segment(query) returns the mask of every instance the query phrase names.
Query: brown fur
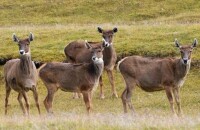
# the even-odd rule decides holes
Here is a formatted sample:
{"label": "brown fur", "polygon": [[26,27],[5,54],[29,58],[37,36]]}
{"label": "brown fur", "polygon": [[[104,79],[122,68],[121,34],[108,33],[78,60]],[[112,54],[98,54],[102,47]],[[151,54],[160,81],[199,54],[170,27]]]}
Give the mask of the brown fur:
{"label": "brown fur", "polygon": [[[98,31],[103,34],[102,35],[102,36],[106,42],[111,43],[109,47],[105,47],[103,52],[104,68],[107,72],[112,88],[113,96],[118,97],[115,87],[113,73],[114,66],[116,62],[117,58],[115,50],[112,44],[111,45],[113,38],[113,34],[117,32],[117,28],[115,28],[112,30],[104,30],[98,27]],[[68,59],[69,62],[72,63],[89,63],[91,62],[90,58],[91,56],[88,51],[84,46],[84,43],[86,42],[80,41],[73,41],[66,46],[64,50],[65,54]],[[104,99],[102,75],[100,78],[100,97]],[[105,42],[88,42],[94,47],[98,46],[105,43]]]}
{"label": "brown fur", "polygon": [[[170,103],[171,109],[173,113],[175,113],[173,99],[173,95],[174,95],[178,108],[178,114],[181,115],[181,107],[180,103],[179,92],[180,88],[183,84],[187,74],[189,72],[191,59],[191,52],[193,49],[193,47],[196,47],[197,41],[196,41],[195,45],[191,46],[181,46],[183,47],[178,46],[180,49],[181,53],[181,57],[180,59],[172,58],[147,58],[139,56],[131,56],[126,58],[120,62],[119,61],[118,67],[125,81],[126,85],[126,87],[121,96],[124,108],[124,112],[127,112],[127,105],[128,105],[130,109],[134,111],[131,101],[132,91],[136,85],[138,86],[145,91],[150,92],[156,91],[165,90]],[[184,57],[187,58],[187,63],[183,62]]]}
{"label": "brown fur", "polygon": [[[102,59],[102,63],[95,63],[97,62],[93,61],[90,63],[75,64],[69,63],[55,63],[57,62],[52,63],[48,63],[43,66],[42,67],[39,72],[39,76],[40,76],[47,89],[48,93],[46,99],[45,97],[44,104],[46,109],[48,113],[52,113],[52,105],[54,94],[59,88],[64,91],[71,92],[79,92],[83,94],[83,96],[88,113],[90,113],[91,108],[91,104],[92,94],[91,96],[92,91],[99,80],[99,78],[103,70],[103,61]],[[96,56],[98,58],[103,58],[102,52],[103,50],[99,48],[93,48],[88,50],[90,50],[89,52],[93,55],[89,58],[92,59],[92,56]]]}
{"label": "brown fur", "polygon": [[[24,53],[30,53],[28,54],[22,55],[21,54],[20,59],[14,59],[7,62],[4,67],[4,74],[5,80],[6,86],[5,84],[6,89],[5,108],[5,114],[7,114],[8,100],[11,90],[12,89],[19,93],[18,98],[18,100],[22,109],[24,114],[26,115],[27,113],[29,116],[29,105],[26,93],[27,91],[32,90],[34,95],[34,97],[39,114],[40,114],[40,110],[38,100],[38,94],[36,89],[38,76],[37,73],[36,67],[35,66],[31,59],[29,45],[31,40],[30,39],[30,38],[32,35],[27,39],[23,40],[19,40],[15,35],[13,37],[15,42],[18,42],[20,51],[21,50],[24,50]],[[24,97],[26,104],[27,111],[25,108],[22,102],[22,97]]]}

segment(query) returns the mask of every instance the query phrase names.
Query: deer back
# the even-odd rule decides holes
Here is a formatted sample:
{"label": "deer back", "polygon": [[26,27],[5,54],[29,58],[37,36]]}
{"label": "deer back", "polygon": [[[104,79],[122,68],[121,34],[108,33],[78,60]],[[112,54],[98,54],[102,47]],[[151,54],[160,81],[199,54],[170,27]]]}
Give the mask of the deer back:
{"label": "deer back", "polygon": [[[65,54],[69,60],[70,63],[89,63],[93,61],[91,61],[92,53],[91,55],[90,50],[88,50],[85,46],[86,41],[74,41],[70,43],[69,43],[65,48],[64,50]],[[100,42],[87,42],[94,48],[98,48],[102,46],[102,43]]]}

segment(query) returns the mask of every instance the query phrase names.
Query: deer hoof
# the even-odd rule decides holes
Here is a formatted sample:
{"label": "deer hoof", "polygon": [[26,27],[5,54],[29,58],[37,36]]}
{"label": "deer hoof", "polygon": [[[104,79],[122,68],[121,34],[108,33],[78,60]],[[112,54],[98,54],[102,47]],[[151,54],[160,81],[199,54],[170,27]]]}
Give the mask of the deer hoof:
{"label": "deer hoof", "polygon": [[80,97],[82,96],[77,93],[73,93],[73,99],[75,99],[82,98]]}
{"label": "deer hoof", "polygon": [[100,94],[100,99],[105,99],[105,98],[104,94]]}
{"label": "deer hoof", "polygon": [[178,113],[177,117],[182,118],[184,118],[184,115],[182,113]]}
{"label": "deer hoof", "polygon": [[54,116],[54,113],[53,112],[49,112],[48,111],[47,116],[52,117],[50,116]]}
{"label": "deer hoof", "polygon": [[113,93],[112,96],[114,98],[118,98],[118,94],[117,93]]}

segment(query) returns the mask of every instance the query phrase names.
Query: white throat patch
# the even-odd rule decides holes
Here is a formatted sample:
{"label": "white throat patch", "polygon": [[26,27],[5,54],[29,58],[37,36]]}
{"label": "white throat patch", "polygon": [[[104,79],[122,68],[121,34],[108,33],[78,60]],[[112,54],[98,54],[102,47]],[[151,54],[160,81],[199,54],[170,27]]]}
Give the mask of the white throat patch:
{"label": "white throat patch", "polygon": [[103,59],[104,58],[98,58],[96,56],[94,62],[97,64],[102,64],[104,62]]}
{"label": "white throat patch", "polygon": [[[188,66],[191,62],[191,59],[189,60],[187,60],[187,64]],[[185,64],[183,59],[181,59],[181,61],[184,65]]]}
{"label": "white throat patch", "polygon": [[102,40],[107,48],[108,47],[113,44],[108,42],[103,38]]}

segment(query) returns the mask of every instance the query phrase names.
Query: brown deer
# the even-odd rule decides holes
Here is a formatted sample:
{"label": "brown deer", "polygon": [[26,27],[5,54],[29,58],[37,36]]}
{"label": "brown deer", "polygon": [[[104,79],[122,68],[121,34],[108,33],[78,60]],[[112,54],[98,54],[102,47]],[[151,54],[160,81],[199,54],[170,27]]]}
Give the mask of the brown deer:
{"label": "brown deer", "polygon": [[62,90],[68,92],[78,92],[82,93],[83,97],[87,110],[88,114],[89,114],[91,110],[92,90],[94,89],[95,85],[99,83],[99,78],[102,73],[104,65],[103,61],[103,57],[102,50],[103,52],[103,48],[102,44],[101,46],[97,48],[93,48],[90,44],[86,42],[85,44],[88,50],[90,51],[91,55],[90,59],[93,61],[89,63],[71,64],[73,63],[62,63],[56,62],[44,64],[41,68],[39,72],[39,75],[45,85],[47,89],[48,93],[44,101],[44,104],[46,109],[48,113],[52,113],[52,104],[55,92],[60,88]]}
{"label": "brown deer", "polygon": [[180,88],[183,84],[185,80],[186,76],[189,71],[191,62],[191,54],[194,47],[196,47],[197,43],[198,43],[196,39],[195,39],[192,45],[186,45],[180,46],[178,41],[176,40],[175,39],[175,44],[179,49],[181,54],[181,58],[177,59],[178,58],[147,58],[139,56],[133,56],[127,57],[118,62],[118,68],[122,75],[124,79],[126,84],[126,88],[123,92],[121,97],[124,109],[124,112],[127,113],[127,104],[131,110],[134,111],[134,109],[131,102],[132,91],[135,87],[136,85],[138,86],[145,91],[150,92],[156,91],[165,90],[167,96],[169,101],[172,112],[176,115],[176,113],[174,109],[174,101],[173,97],[174,95],[178,108],[178,115],[181,115],[182,112],[181,107],[179,94],[180,90]]}
{"label": "brown deer", "polygon": [[[103,43],[105,47],[103,52],[104,68],[107,72],[112,88],[113,95],[114,97],[118,97],[115,87],[113,74],[112,70],[113,71],[117,58],[115,50],[113,46],[113,40],[114,32],[115,34],[118,30],[117,28],[113,28],[113,30],[103,30],[102,28],[98,27],[99,34],[100,33],[102,33],[103,41]],[[83,46],[85,46],[83,41],[73,41],[66,46],[64,50],[65,54],[68,59],[69,62],[74,63],[88,63],[90,62],[90,58],[91,56],[89,51]],[[105,98],[103,91],[103,86],[102,75],[100,78],[100,98]],[[93,46],[97,46],[95,45],[100,43],[98,42],[89,42]]]}
{"label": "brown deer", "polygon": [[[18,100],[21,107],[23,111],[24,115],[29,115],[29,104],[28,99],[26,93],[27,91],[31,90],[33,93],[36,104],[39,113],[40,115],[40,109],[38,101],[38,95],[36,85],[37,87],[37,82],[38,76],[36,68],[34,64],[31,59],[30,47],[29,46],[34,37],[32,33],[30,33],[29,38],[22,40],[18,39],[18,38],[14,33],[13,36],[13,41],[18,43],[19,49],[20,59],[14,59],[10,60],[5,64],[4,68],[5,86],[6,90],[5,107],[5,114],[7,114],[8,100],[11,90],[12,89],[19,93],[18,96]],[[22,99],[23,97],[26,103],[26,110],[25,108],[22,101]]]}

